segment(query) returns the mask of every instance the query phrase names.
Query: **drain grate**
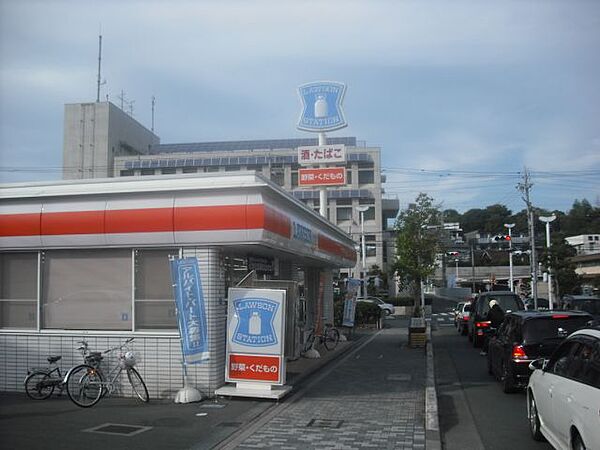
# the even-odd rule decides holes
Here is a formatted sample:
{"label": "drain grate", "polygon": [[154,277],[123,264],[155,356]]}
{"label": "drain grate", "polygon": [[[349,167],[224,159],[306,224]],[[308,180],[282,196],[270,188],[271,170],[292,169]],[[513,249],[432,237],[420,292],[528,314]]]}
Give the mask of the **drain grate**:
{"label": "drain grate", "polygon": [[340,428],[344,420],[317,419],[312,419],[307,425],[307,427],[320,428]]}
{"label": "drain grate", "polygon": [[397,374],[391,374],[387,376],[386,377],[386,381],[391,381],[404,382],[411,381],[412,377],[411,374],[403,373],[399,373]]}
{"label": "drain grate", "polygon": [[241,422],[222,422],[217,425],[217,426],[226,427],[239,427],[244,424]]}
{"label": "drain grate", "polygon": [[95,427],[83,430],[83,432],[97,433],[104,434],[125,436],[129,437],[149,430],[154,427],[120,424],[106,423]]}

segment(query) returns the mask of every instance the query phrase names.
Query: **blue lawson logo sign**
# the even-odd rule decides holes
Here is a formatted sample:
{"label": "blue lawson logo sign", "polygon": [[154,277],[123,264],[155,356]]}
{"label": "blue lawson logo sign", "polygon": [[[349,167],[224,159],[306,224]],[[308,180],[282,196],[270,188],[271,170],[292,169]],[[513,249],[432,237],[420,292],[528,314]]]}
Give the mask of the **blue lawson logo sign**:
{"label": "blue lawson logo sign", "polygon": [[175,293],[175,297],[178,313],[178,322],[182,345],[182,350],[186,363],[192,364],[209,359],[206,313],[197,258],[186,258],[171,260],[171,272]]}
{"label": "blue lawson logo sign", "polygon": [[342,108],[342,103],[344,96],[346,87],[343,83],[326,81],[319,81],[302,85],[298,88],[303,107],[298,124],[297,128],[305,131],[320,132],[331,131],[346,127],[347,125]]}
{"label": "blue lawson logo sign", "polygon": [[265,298],[245,298],[234,301],[235,314],[237,315],[238,323],[232,338],[232,341],[238,344],[251,347],[266,347],[278,344],[278,338],[273,324],[275,316],[279,307],[279,303]]}

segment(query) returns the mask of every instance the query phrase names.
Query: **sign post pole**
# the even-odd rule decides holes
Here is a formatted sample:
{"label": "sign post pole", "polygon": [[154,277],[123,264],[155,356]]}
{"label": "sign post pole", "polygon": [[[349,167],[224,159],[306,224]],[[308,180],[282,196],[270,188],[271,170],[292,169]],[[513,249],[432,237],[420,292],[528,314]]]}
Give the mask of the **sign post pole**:
{"label": "sign post pole", "polygon": [[[327,189],[325,186],[321,186],[319,191],[320,195],[320,202],[319,211],[321,216],[327,218],[327,208],[328,206]],[[327,146],[327,141],[326,134],[323,132],[319,134],[319,146]],[[324,168],[327,166],[321,165],[320,168]]]}

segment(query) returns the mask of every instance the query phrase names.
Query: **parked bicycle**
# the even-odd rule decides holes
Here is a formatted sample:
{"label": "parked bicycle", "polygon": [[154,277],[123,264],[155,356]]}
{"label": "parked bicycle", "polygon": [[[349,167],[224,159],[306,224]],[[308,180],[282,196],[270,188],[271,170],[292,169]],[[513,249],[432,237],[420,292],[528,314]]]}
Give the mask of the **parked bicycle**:
{"label": "parked bicycle", "polygon": [[[52,355],[47,358],[49,366],[45,368],[33,368],[29,370],[24,382],[26,393],[30,399],[39,400],[43,400],[48,398],[53,394],[55,389],[59,388],[61,394],[64,389],[65,380],[57,363],[62,359],[62,355]],[[79,341],[80,346],[76,349],[81,352],[84,362],[87,362],[89,358],[93,353],[89,352],[87,341]]]}
{"label": "parked bicycle", "polygon": [[312,349],[317,339],[319,339],[319,342],[323,344],[327,350],[333,350],[337,345],[339,341],[340,335],[338,330],[330,323],[326,323],[323,330],[322,334],[316,334],[314,327],[311,329],[304,346],[304,352],[306,352],[311,349]]}
{"label": "parked bicycle", "polygon": [[99,353],[97,358],[88,363],[77,366],[70,370],[66,378],[66,388],[68,396],[78,407],[91,407],[107,394],[111,394],[121,386],[119,380],[121,373],[125,370],[130,384],[135,395],[143,402],[149,402],[149,394],[144,381],[139,373],[134,367],[136,363],[135,354],[127,347],[135,338],[129,338],[123,344],[109,349],[102,353],[107,354],[117,351],[117,363],[110,371],[106,377],[100,367],[101,361],[105,358]]}

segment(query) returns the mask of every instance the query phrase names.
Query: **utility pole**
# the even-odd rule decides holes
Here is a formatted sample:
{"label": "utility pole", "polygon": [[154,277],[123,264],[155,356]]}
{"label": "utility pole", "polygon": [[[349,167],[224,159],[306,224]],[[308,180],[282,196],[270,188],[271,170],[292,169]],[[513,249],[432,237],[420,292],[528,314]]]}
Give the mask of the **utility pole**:
{"label": "utility pole", "polygon": [[527,204],[529,232],[531,251],[530,258],[531,278],[532,294],[534,302],[534,309],[538,308],[537,301],[538,296],[537,293],[537,261],[535,247],[535,225],[533,208],[530,199],[530,190],[533,185],[530,180],[530,175],[528,169],[524,167],[523,181],[517,185],[517,189],[523,194],[522,200]]}

